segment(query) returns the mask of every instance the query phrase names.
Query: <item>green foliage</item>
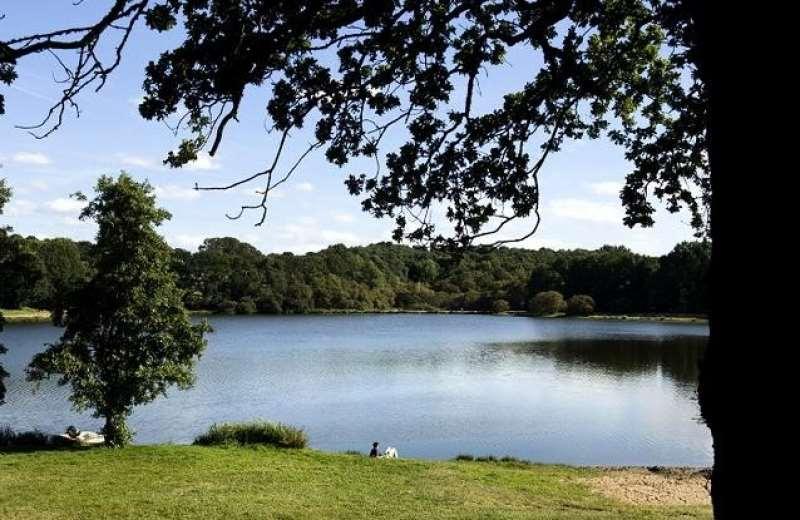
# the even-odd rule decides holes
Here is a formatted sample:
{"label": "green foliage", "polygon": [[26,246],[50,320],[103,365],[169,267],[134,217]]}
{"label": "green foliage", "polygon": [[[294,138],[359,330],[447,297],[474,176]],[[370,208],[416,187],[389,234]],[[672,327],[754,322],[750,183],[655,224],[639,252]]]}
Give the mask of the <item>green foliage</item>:
{"label": "green foliage", "polygon": [[93,410],[95,416],[106,418],[104,432],[107,445],[118,446],[128,443],[133,435],[125,423],[134,406],[148,403],[162,395],[173,385],[183,389],[192,386],[194,365],[205,347],[204,333],[209,329],[206,324],[192,325],[181,301],[182,296],[170,267],[171,251],[154,228],[170,217],[167,212],[156,207],[151,185],[138,183],[124,173],[116,179],[104,176],[97,183],[96,196],[82,212],[82,218],[95,220],[98,225],[93,276],[71,298],[66,315],[64,332],[60,340],[35,356],[28,367],[28,379],[38,381],[58,374],[58,384],[71,386],[71,401],[77,410]]}
{"label": "green foliage", "polygon": [[415,282],[422,282],[429,283],[433,281],[438,277],[439,271],[439,267],[436,262],[429,258],[426,258],[413,263],[409,268],[409,273],[408,275],[409,279]]}
{"label": "green foliage", "polygon": [[0,232],[0,271],[0,307],[7,308],[15,308],[25,304],[33,304],[36,300],[38,284],[45,278],[46,272],[42,261],[37,254],[35,238],[27,238],[14,234],[10,235]]}
{"label": "green foliage", "polygon": [[659,310],[668,309],[680,313],[698,313],[707,312],[709,304],[708,280],[707,276],[711,251],[710,242],[681,242],[668,254],[661,257],[650,295],[652,299],[652,306]]}
{"label": "green foliage", "polygon": [[206,239],[196,254],[185,258],[185,273],[190,278],[184,282],[207,297],[202,303],[202,308],[219,309],[228,312],[232,301],[235,313],[236,303],[247,297],[254,299],[258,296],[260,287],[264,285],[263,272],[259,268],[264,256],[254,247],[231,237]]}
{"label": "green foliage", "polygon": [[202,434],[195,438],[194,444],[207,446],[235,444],[242,445],[251,445],[258,444],[269,445],[281,448],[293,448],[298,449],[307,447],[308,441],[306,433],[301,429],[277,422],[253,421],[254,422],[213,424],[206,433]]}
{"label": "green foliage", "polygon": [[529,309],[533,315],[540,316],[551,315],[566,311],[566,303],[561,293],[554,291],[545,291],[535,294],[531,301]]}
{"label": "green foliage", "polygon": [[32,236],[26,237],[0,230],[0,307],[11,308],[32,307],[53,310],[55,316],[59,316],[71,293],[86,281],[91,271],[91,244],[84,242],[75,242],[69,239],[61,238],[40,240]]}
{"label": "green foliage", "polygon": [[496,299],[492,304],[492,312],[497,313],[504,313],[510,311],[510,306],[508,302],[504,299]]}
{"label": "green foliage", "polygon": [[[596,2],[442,2],[302,2],[169,0],[162,2],[114,2],[96,26],[65,29],[53,35],[80,34],[70,42],[33,33],[0,43],[0,81],[12,84],[21,59],[45,51],[75,50],[90,61],[67,73],[84,80],[67,86],[62,102],[54,107],[45,123],[58,127],[64,109],[80,91],[94,83],[101,87],[111,70],[98,60],[109,33],[140,22],[159,34],[174,27],[179,39],[166,38],[166,50],[148,60],[139,112],[147,120],[165,121],[181,114],[189,135],[164,160],[174,168],[190,162],[206,147],[213,156],[222,144],[225,127],[245,114],[239,112],[247,96],[264,96],[268,125],[286,138],[296,129],[313,125],[315,142],[307,151],[321,148],[328,162],[341,167],[357,161],[345,183],[351,194],[363,196],[362,208],[377,217],[395,219],[395,237],[465,247],[475,238],[496,232],[512,219],[537,215],[540,200],[538,174],[546,159],[571,139],[596,139],[604,134],[623,149],[632,166],[620,195],[627,225],[653,225],[653,196],[665,202],[669,211],[688,210],[697,233],[704,233],[710,197],[708,122],[709,96],[703,49],[697,36],[702,26],[693,3],[670,0],[635,0]],[[507,93],[495,107],[473,107],[481,73],[502,74],[498,67],[512,51],[530,54],[541,66],[532,68],[522,87]],[[272,167],[248,178],[267,180],[266,193],[287,174]],[[440,207],[455,235],[441,236],[430,215]],[[403,140],[386,150],[384,137],[404,125]],[[376,159],[377,172],[363,172],[360,158]],[[264,222],[267,198],[260,204],[243,207],[259,211]]]}
{"label": "green foliage", "polygon": [[[231,314],[256,312],[274,314],[304,313],[329,310],[382,311],[391,309],[496,312],[494,301],[506,300],[509,310],[526,311],[530,299],[539,292],[553,289],[568,295],[584,294],[593,297],[598,311],[612,313],[703,313],[708,311],[704,282],[710,256],[709,247],[698,242],[680,244],[669,254],[659,258],[636,254],[623,247],[606,246],[594,251],[500,248],[488,253],[468,250],[459,256],[449,256],[434,251],[385,243],[349,248],[338,245],[307,255],[275,254],[264,255],[251,246],[229,237],[221,239],[209,239],[196,254],[180,249],[173,250],[169,265],[176,274],[186,308]],[[40,257],[35,261],[43,266],[44,277],[36,284],[32,299],[14,301],[12,306],[35,305],[57,311],[58,291],[68,294],[82,277],[78,273],[93,272],[92,245],[61,239],[40,241],[26,237],[36,255],[41,255],[58,242],[68,258],[55,262],[65,267],[51,268],[56,259]],[[426,282],[421,281],[419,267],[437,265],[436,277]],[[8,270],[4,276],[25,279],[28,275]],[[58,286],[72,288],[54,291]]]}
{"label": "green foliage", "polygon": [[257,307],[255,301],[249,297],[245,297],[236,304],[235,310],[236,314],[255,314],[257,311]]}
{"label": "green foliage", "polygon": [[4,214],[2,213],[5,206],[11,198],[12,192],[11,188],[7,185],[7,181],[0,177],[0,215]]}
{"label": "green foliage", "polygon": [[75,242],[62,238],[41,240],[37,245],[37,256],[42,261],[44,275],[37,286],[36,295],[32,305],[39,308],[51,309],[53,313],[53,321],[59,325],[63,320],[63,312],[72,294],[85,284],[90,274],[89,264],[83,256],[79,247]]}
{"label": "green foliage", "polygon": [[[594,251],[583,250],[561,251],[544,256],[542,261],[532,272],[529,284],[530,296],[548,290],[557,290],[565,294],[585,294],[593,297],[598,309],[604,312],[620,313],[631,312],[671,312],[665,307],[660,308],[651,296],[658,275],[657,271],[660,259],[637,254],[624,247],[618,246],[604,246]],[[557,285],[541,284],[542,279],[557,280]],[[695,279],[693,283],[700,283],[700,279]],[[706,259],[707,267],[710,254]]]}
{"label": "green foliage", "polygon": [[46,447],[50,444],[48,435],[37,430],[21,432],[16,432],[9,425],[0,426],[0,452],[4,451],[19,450],[28,450]]}
{"label": "green foliage", "polygon": [[566,311],[567,315],[578,316],[586,316],[594,313],[595,307],[594,299],[590,296],[586,295],[574,295],[568,299],[566,303]]}
{"label": "green foliage", "polygon": [[[692,17],[669,2],[632,1],[599,3],[561,2],[539,12],[524,2],[449,2],[432,8],[425,2],[377,2],[364,8],[357,3],[317,3],[300,12],[294,4],[266,10],[263,3],[172,1],[146,12],[150,28],[160,31],[182,20],[185,39],[147,66],[141,114],[147,119],[162,120],[189,106],[189,127],[194,134],[166,159],[173,167],[188,163],[219,129],[210,149],[217,151],[222,134],[217,120],[207,117],[208,105],[231,110],[225,121],[237,116],[243,97],[268,78],[277,77],[265,106],[273,127],[286,134],[315,120],[315,137],[330,163],[343,167],[356,157],[377,157],[385,130],[401,120],[407,124],[407,142],[385,154],[386,168],[375,175],[351,175],[346,183],[351,194],[364,195],[363,208],[378,217],[395,216],[395,237],[467,245],[509,207],[514,218],[531,216],[539,203],[537,176],[543,160],[567,139],[596,138],[605,133],[625,150],[634,166],[622,195],[628,225],[653,225],[653,211],[646,194],[665,200],[670,210],[687,207],[700,230],[709,189],[705,125],[707,90],[693,63]],[[518,92],[510,92],[494,110],[476,114],[472,106],[476,79],[481,71],[502,63],[510,49],[524,46],[541,55],[543,65]],[[416,218],[412,228],[403,213],[426,214],[437,202],[445,205],[444,212],[456,232],[451,240],[439,235],[430,219]],[[531,139],[544,143],[538,155],[520,152]],[[688,181],[702,189],[700,198],[684,187]],[[263,44],[263,34],[270,34],[270,45]],[[378,136],[369,130],[380,123]],[[335,44],[337,53],[325,52]]]}
{"label": "green foliage", "polygon": [[528,286],[529,294],[534,295],[540,292],[549,291],[563,291],[565,283],[563,276],[558,267],[563,267],[564,260],[559,257],[552,263],[548,262],[535,265],[531,271]]}
{"label": "green foliage", "polygon": [[470,454],[458,454],[453,460],[457,461],[478,462],[501,463],[512,464],[518,466],[529,466],[533,464],[529,461],[514,457],[508,456],[497,457],[492,455],[476,457]]}

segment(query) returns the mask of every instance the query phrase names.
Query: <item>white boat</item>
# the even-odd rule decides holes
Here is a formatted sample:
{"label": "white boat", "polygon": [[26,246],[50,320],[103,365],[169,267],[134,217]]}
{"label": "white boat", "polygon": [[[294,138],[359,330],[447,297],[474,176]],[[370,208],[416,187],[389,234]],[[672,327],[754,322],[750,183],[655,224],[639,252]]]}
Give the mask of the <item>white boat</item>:
{"label": "white boat", "polygon": [[82,446],[99,446],[105,443],[104,435],[94,432],[82,431],[76,436],[71,436],[65,433],[58,436],[61,439],[70,444]]}

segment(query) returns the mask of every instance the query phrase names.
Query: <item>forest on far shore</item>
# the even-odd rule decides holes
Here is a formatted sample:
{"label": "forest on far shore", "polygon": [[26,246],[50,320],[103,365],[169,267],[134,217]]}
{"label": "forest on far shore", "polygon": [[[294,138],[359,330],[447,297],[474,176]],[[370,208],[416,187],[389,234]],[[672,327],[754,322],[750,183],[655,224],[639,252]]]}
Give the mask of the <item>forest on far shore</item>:
{"label": "forest on far shore", "polygon": [[[681,242],[667,255],[656,257],[637,254],[622,246],[605,246],[595,250],[567,250],[502,248],[489,252],[468,251],[459,256],[385,242],[356,247],[334,245],[318,252],[303,254],[264,254],[251,245],[232,237],[206,239],[196,252],[174,248],[172,263],[188,309],[241,314],[259,313],[278,314],[301,313],[330,310],[381,311],[394,309],[498,312],[531,310],[538,314],[567,311],[572,314],[621,313],[707,314],[708,308],[706,275],[711,254],[708,242]],[[0,233],[0,308],[12,309],[24,306],[52,310],[64,307],[66,298],[92,275],[93,244],[64,238],[47,239]]]}

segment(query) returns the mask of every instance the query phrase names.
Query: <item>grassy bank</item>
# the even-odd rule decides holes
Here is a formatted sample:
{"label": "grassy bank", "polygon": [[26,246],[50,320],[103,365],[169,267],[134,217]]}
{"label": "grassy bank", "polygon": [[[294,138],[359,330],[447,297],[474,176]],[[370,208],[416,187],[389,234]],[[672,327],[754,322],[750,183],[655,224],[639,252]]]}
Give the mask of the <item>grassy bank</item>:
{"label": "grassy bank", "polygon": [[583,319],[602,320],[640,321],[671,323],[690,323],[705,324],[709,322],[707,316],[691,315],[655,315],[643,314],[641,315],[593,315],[584,317]]}
{"label": "grassy bank", "polygon": [[[24,307],[19,309],[0,309],[0,310],[7,323],[36,323],[49,322],[51,315],[50,311],[46,310]],[[198,310],[200,311],[188,311],[193,315],[209,315],[214,314],[210,311]]]}
{"label": "grassy bank", "polygon": [[0,309],[0,312],[8,323],[46,322],[50,320],[50,311],[24,307],[19,309]]}
{"label": "grassy bank", "polygon": [[[582,319],[601,320],[641,321],[669,323],[708,323],[707,318],[703,316],[687,315],[660,315],[648,314],[626,315],[612,315],[598,314],[580,318]],[[413,310],[399,309],[363,311],[359,310],[335,309],[327,309],[314,311],[308,314],[330,315],[337,314],[493,314],[485,312],[473,311],[437,310]],[[28,308],[0,310],[8,323],[45,322],[50,320],[50,311]],[[509,311],[498,315],[531,317],[532,315],[524,311]],[[206,316],[215,315],[211,310],[192,310],[189,314]],[[554,315],[540,317],[553,318],[566,317],[562,312]]]}
{"label": "grassy bank", "polygon": [[266,447],[140,446],[114,450],[102,448],[78,451],[50,451],[0,454],[0,517],[6,520],[70,518],[114,519],[193,518],[219,519],[260,518],[483,518],[616,519],[711,518],[708,505],[636,505],[612,494],[602,495],[595,483],[626,472],[547,465],[531,465],[514,462],[429,461],[372,459],[358,455],[332,454],[309,450],[282,450]]}

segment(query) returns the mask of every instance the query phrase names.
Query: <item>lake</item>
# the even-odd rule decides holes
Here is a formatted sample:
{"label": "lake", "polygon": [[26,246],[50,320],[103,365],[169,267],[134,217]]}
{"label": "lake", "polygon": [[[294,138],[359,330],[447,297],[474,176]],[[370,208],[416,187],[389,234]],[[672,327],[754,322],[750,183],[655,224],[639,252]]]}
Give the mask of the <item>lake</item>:
{"label": "lake", "polygon": [[[214,332],[198,366],[196,387],[186,391],[171,390],[167,397],[136,409],[130,420],[136,443],[187,443],[215,422],[261,418],[289,423],[307,429],[312,447],[328,451],[369,450],[372,441],[397,448],[401,457],[445,459],[461,454],[511,456],[537,461],[587,465],[670,465],[709,466],[712,461],[711,434],[700,420],[696,397],[697,361],[707,342],[707,325],[469,315],[364,314],[346,315],[210,317]],[[45,342],[54,341],[61,331],[48,324],[11,324],[0,337],[10,351],[2,358],[8,372],[6,405],[0,406],[0,425],[59,433],[72,423],[82,429],[100,429],[102,421],[71,410],[67,388],[46,381],[35,394],[24,378],[24,367]]]}

